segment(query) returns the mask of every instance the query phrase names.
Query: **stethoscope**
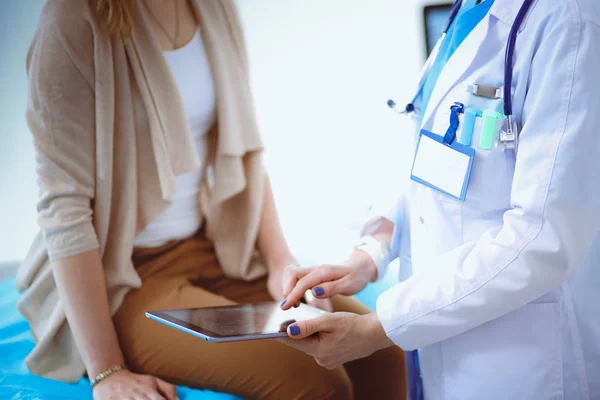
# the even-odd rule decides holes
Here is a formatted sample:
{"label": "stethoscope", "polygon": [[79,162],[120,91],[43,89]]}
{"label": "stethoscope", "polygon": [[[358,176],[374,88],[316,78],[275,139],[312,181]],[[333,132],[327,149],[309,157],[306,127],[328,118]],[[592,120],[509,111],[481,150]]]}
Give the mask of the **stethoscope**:
{"label": "stethoscope", "polygon": [[[512,118],[513,113],[512,106],[511,90],[513,75],[513,62],[517,36],[520,28],[534,0],[524,0],[512,26],[509,35],[505,55],[503,96],[504,100],[504,114],[507,120],[505,129],[500,132],[500,140],[505,150],[512,150],[516,151],[518,138],[518,129]],[[420,109],[414,105],[420,95],[431,68],[434,62],[437,57],[442,43],[446,37],[449,29],[463,4],[463,0],[456,0],[450,11],[449,17],[441,36],[436,43],[422,70],[417,90],[412,101],[405,106],[404,110],[397,110],[394,100],[388,100],[387,105],[401,114],[410,114],[414,112],[419,113]]]}

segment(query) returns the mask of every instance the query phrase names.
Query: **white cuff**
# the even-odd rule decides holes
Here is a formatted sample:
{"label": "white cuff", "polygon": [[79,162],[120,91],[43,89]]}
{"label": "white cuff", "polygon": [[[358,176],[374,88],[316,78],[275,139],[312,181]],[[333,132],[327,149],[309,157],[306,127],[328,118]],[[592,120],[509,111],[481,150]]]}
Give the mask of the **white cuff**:
{"label": "white cuff", "polygon": [[376,265],[377,271],[377,281],[383,278],[387,270],[387,268],[390,262],[390,250],[386,244],[377,240],[369,235],[364,237],[360,238],[359,242],[355,245],[355,249],[364,251],[369,255]]}

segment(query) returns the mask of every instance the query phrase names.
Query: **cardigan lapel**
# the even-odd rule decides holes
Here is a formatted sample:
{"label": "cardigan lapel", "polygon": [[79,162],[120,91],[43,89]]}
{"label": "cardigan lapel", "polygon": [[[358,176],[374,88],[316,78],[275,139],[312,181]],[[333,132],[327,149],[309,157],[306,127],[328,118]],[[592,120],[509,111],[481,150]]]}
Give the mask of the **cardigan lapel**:
{"label": "cardigan lapel", "polygon": [[163,199],[170,200],[175,190],[175,177],[189,171],[200,167],[200,161],[195,148],[178,89],[161,49],[155,39],[138,2],[134,2],[132,13],[135,30],[130,40],[124,41],[129,61],[146,110],[150,129],[150,135]]}
{"label": "cardigan lapel", "polygon": [[217,104],[217,124],[212,139],[211,161],[201,192],[201,204],[207,220],[207,233],[214,243],[216,253],[224,273],[231,278],[251,280],[264,275],[267,269],[262,262],[254,257],[256,240],[259,229],[264,191],[264,172],[262,164],[262,145],[255,117],[254,105],[249,84],[247,55],[234,0],[196,0],[192,3],[199,23],[212,72]]}
{"label": "cardigan lapel", "polygon": [[244,158],[247,153],[261,151],[263,147],[255,118],[255,111],[248,78],[246,51],[243,40],[243,34],[238,23],[239,19],[234,4],[228,1],[214,0],[196,0],[192,3],[201,31],[211,68],[217,103],[217,137],[212,156],[213,164],[207,171],[211,205],[215,205],[231,198],[243,191],[247,186]]}

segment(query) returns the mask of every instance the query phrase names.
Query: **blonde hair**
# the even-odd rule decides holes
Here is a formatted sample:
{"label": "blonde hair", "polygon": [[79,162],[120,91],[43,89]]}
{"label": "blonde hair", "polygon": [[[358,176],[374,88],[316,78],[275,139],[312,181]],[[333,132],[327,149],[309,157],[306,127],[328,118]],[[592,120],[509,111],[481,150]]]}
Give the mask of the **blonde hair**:
{"label": "blonde hair", "polygon": [[107,30],[109,34],[116,34],[121,33],[125,38],[129,38],[131,36],[133,29],[133,23],[131,15],[134,0],[97,0],[96,7],[96,12],[100,17],[105,19]]}

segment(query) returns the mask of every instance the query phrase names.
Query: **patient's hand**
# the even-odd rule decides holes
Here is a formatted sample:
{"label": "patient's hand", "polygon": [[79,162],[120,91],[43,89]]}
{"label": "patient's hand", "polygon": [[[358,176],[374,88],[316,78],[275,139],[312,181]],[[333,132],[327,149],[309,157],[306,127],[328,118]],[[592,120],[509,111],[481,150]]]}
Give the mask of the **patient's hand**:
{"label": "patient's hand", "polygon": [[283,292],[287,301],[282,305],[282,309],[286,310],[298,303],[307,290],[312,290],[313,295],[319,299],[329,298],[338,294],[349,296],[360,292],[371,281],[376,277],[377,271],[376,267],[370,256],[362,251],[355,251],[348,262],[336,265],[326,264],[313,267],[287,267],[284,276]]}
{"label": "patient's hand", "polygon": [[269,271],[267,283],[267,288],[272,298],[276,301],[282,301],[285,297],[283,293],[283,276],[285,268],[276,268],[278,269],[273,269]]}
{"label": "patient's hand", "polygon": [[164,399],[167,400],[178,400],[176,386],[150,375],[146,375],[136,374],[127,370],[123,370],[114,373],[96,385],[93,390],[93,396],[94,400],[110,400],[114,399],[125,400],[147,399],[158,400]]}

